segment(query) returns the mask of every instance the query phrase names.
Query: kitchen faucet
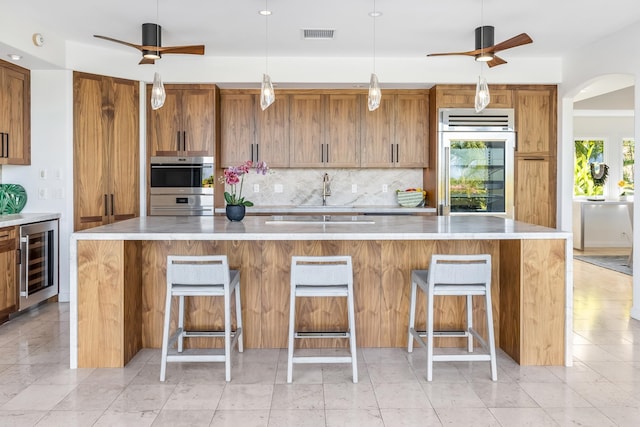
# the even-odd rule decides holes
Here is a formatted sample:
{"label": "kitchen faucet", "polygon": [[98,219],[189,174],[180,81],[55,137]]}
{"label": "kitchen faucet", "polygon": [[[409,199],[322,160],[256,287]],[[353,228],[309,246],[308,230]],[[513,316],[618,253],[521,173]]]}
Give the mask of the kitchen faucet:
{"label": "kitchen faucet", "polygon": [[326,197],[331,195],[331,192],[329,182],[329,177],[328,173],[324,173],[323,180],[322,202],[322,206],[326,206]]}

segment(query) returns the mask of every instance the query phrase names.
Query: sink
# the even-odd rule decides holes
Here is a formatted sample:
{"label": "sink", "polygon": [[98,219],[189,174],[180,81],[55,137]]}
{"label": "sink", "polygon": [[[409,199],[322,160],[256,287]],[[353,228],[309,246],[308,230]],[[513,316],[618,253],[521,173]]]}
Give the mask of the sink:
{"label": "sink", "polygon": [[375,224],[375,221],[363,216],[333,215],[303,215],[297,216],[274,216],[270,219],[266,220],[264,224],[314,224],[331,225],[346,224],[350,225],[357,224]]}

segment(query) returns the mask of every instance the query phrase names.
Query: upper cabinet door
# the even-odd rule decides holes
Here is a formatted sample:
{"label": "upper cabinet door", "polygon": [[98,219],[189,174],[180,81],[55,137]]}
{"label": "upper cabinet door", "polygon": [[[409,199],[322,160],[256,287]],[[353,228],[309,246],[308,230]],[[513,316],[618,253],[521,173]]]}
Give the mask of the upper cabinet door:
{"label": "upper cabinet door", "polygon": [[274,103],[263,111],[260,107],[257,96],[254,109],[255,113],[256,133],[256,137],[255,156],[257,160],[264,161],[271,167],[289,167],[290,163],[289,136],[289,104],[290,96],[285,94],[278,94]]}
{"label": "upper cabinet door", "polygon": [[395,133],[397,148],[395,155],[396,167],[421,168],[428,166],[428,94],[398,94],[397,99],[396,128]]}
{"label": "upper cabinet door", "polygon": [[254,160],[255,148],[255,124],[254,120],[255,102],[255,96],[252,94],[222,94],[220,98],[221,120],[221,139],[223,142],[221,146],[221,167],[237,166],[248,160]]}
{"label": "upper cabinet door", "polygon": [[147,129],[149,152],[151,156],[179,156],[183,150],[182,141],[183,140],[181,114],[181,101],[182,91],[174,89],[166,89],[166,99],[164,105],[155,111],[150,108],[150,96],[151,84],[147,87],[148,131]]}
{"label": "upper cabinet door", "polygon": [[182,92],[182,140],[184,155],[189,156],[214,156],[215,134],[215,90],[211,89],[184,89]]}
{"label": "upper cabinet door", "polygon": [[550,142],[555,139],[552,133],[552,128],[555,133],[556,124],[555,91],[550,90],[517,90],[516,95],[516,103],[515,112],[517,135],[517,148],[516,155],[521,154],[555,155],[555,147]]}
{"label": "upper cabinet door", "polygon": [[300,95],[291,95],[290,104],[290,167],[320,167],[324,166],[326,152],[323,135],[324,129],[322,94],[302,94]]}
{"label": "upper cabinet door", "polygon": [[353,94],[329,94],[326,100],[325,123],[326,134],[325,135],[325,162],[327,166],[336,167],[360,167],[360,114],[361,104],[366,101],[363,97]]}
{"label": "upper cabinet door", "polygon": [[30,77],[29,71],[17,66],[0,61],[0,130],[2,134],[0,140],[0,164],[26,165],[30,164]]}
{"label": "upper cabinet door", "polygon": [[[395,131],[395,116],[397,97],[394,95],[387,95],[383,92],[382,100],[378,109],[370,111],[366,108],[362,108],[361,117],[361,167],[379,167],[383,168],[394,167],[394,162],[396,150],[394,133]],[[363,103],[367,100],[363,98]]]}

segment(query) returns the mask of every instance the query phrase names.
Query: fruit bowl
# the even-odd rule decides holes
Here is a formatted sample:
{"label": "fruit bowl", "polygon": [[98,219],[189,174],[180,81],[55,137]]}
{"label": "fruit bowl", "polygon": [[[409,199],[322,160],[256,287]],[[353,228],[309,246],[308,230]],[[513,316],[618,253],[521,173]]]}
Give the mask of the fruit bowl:
{"label": "fruit bowl", "polygon": [[423,201],[423,195],[422,191],[397,191],[397,200],[400,205],[404,207],[416,207],[420,205]]}

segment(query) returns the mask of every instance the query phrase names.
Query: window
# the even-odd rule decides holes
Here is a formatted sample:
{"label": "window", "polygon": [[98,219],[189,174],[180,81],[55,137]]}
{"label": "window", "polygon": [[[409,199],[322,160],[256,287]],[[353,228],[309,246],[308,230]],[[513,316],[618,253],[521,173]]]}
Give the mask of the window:
{"label": "window", "polygon": [[590,163],[603,163],[604,159],[604,140],[575,140],[574,192],[574,196],[590,196],[603,194],[603,186],[595,186],[590,174]]}
{"label": "window", "polygon": [[621,191],[624,195],[628,195],[633,194],[634,188],[634,175],[633,171],[634,163],[634,139],[624,139],[622,146],[622,179],[624,182]]}

